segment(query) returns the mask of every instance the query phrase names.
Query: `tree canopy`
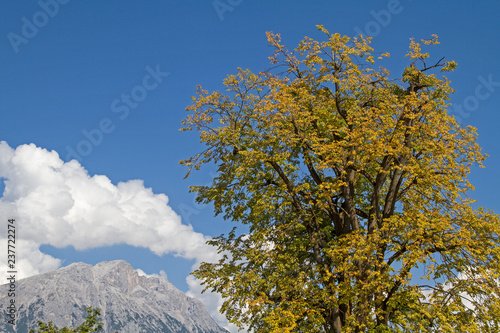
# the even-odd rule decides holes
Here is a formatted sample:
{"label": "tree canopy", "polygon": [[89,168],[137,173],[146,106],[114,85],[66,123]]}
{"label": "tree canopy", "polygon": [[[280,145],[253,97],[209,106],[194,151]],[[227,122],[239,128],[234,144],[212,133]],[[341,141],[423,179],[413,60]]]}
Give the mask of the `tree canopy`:
{"label": "tree canopy", "polygon": [[458,124],[447,111],[452,90],[444,73],[457,67],[454,61],[434,60],[423,49],[439,44],[437,36],[419,42],[411,39],[406,65],[400,77],[392,78],[388,70],[375,64],[388,61],[389,53],[374,54],[369,38],[340,36],[317,26],[327,36],[322,42],[307,37],[291,52],[282,44],[279,34],[267,33],[268,41],[275,51],[271,57],[272,69],[258,73],[241,69],[225,78],[226,93],[205,91],[200,87],[181,130],[197,130],[206,150],[180,162],[192,170],[213,162],[219,171],[210,186],[193,186],[199,203],[214,203],[215,213],[248,226],[248,232],[233,231],[209,241],[224,255],[218,263],[204,263],[192,274],[202,280],[206,289],[220,293],[226,299],[221,310],[232,323],[260,332],[495,332],[500,331],[499,246],[499,218],[492,211],[475,207],[469,192],[474,189],[467,179],[472,166],[481,166],[486,156],[480,152],[475,128]]}
{"label": "tree canopy", "polygon": [[101,332],[103,323],[99,319],[100,313],[100,309],[94,309],[91,307],[86,308],[87,316],[84,322],[78,327],[73,329],[66,327],[59,329],[53,325],[53,322],[45,323],[41,321],[38,321],[38,331],[31,329],[29,333],[82,333]]}

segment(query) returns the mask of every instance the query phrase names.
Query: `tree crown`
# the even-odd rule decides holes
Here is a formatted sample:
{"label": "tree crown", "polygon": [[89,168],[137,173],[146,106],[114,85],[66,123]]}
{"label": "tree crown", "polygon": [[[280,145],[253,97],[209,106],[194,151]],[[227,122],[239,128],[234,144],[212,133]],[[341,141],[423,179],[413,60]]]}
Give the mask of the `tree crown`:
{"label": "tree crown", "polygon": [[[182,130],[197,130],[207,150],[180,162],[191,169],[215,162],[219,171],[211,186],[194,186],[198,202],[214,204],[216,214],[249,225],[249,234],[239,235],[234,231],[209,241],[225,255],[218,263],[205,263],[194,273],[209,289],[221,293],[226,300],[222,309],[230,321],[259,331],[308,332],[336,332],[395,331],[404,332],[451,331],[489,332],[499,328],[498,247],[499,220],[493,212],[470,207],[473,202],[467,195],[473,187],[466,178],[473,164],[481,166],[485,157],[476,141],[476,129],[459,125],[447,112],[451,82],[438,73],[455,69],[456,63],[442,59],[429,65],[430,55],[421,49],[438,43],[437,36],[418,42],[411,39],[407,65],[400,79],[391,79],[387,69],[375,66],[377,60],[389,57],[387,52],[374,59],[369,39],[362,36],[352,38],[330,33],[322,26],[317,27],[327,35],[327,40],[320,42],[306,37],[293,52],[286,50],[278,34],[267,33],[268,40],[275,50],[270,59],[274,69],[256,74],[242,69],[224,81],[228,93],[209,92],[199,87]],[[411,278],[422,269],[421,282]]]}

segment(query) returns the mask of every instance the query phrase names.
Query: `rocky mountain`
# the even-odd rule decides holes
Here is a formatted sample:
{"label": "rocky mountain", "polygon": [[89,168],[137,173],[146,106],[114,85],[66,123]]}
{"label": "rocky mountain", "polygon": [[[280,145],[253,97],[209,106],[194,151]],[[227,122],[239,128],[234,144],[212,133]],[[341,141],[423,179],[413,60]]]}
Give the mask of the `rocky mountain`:
{"label": "rocky mountain", "polygon": [[10,300],[8,296],[9,285],[0,285],[0,309],[4,319],[0,321],[0,332],[27,332],[36,325],[37,320],[51,321],[60,328],[65,326],[76,327],[82,323],[86,315],[85,306],[91,306],[101,309],[101,318],[104,323],[104,332],[139,333],[180,332],[185,333],[226,333],[227,331],[216,324],[200,301],[189,297],[175,287],[165,277],[152,277],[140,276],[126,261],[101,262],[94,266],[82,263],[75,263],[61,269],[17,281],[16,286],[16,299],[17,309],[16,330],[5,320],[5,312]]}

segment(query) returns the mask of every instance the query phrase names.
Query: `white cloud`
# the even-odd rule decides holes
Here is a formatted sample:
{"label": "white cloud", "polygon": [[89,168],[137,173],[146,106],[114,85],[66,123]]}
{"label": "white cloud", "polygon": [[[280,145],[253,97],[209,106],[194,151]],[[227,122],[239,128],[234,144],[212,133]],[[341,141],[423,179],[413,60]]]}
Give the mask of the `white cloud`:
{"label": "white cloud", "polygon": [[[52,256],[42,253],[39,249],[39,245],[32,241],[24,239],[19,240],[17,238],[14,250],[16,254],[16,259],[15,268],[18,273],[16,277],[21,278],[27,277],[45,272],[54,270],[60,267],[61,263],[60,259],[53,258]],[[9,270],[5,261],[7,259],[3,257],[0,266],[0,271],[8,275],[6,272]],[[0,241],[0,247],[3,249],[7,249],[7,240],[3,232]],[[3,277],[2,275],[2,281],[6,281]]]}
{"label": "white cloud", "polygon": [[218,323],[226,329],[231,332],[238,332],[238,329],[236,325],[228,323],[225,317],[219,311],[223,303],[223,299],[217,294],[208,292],[208,291],[202,294],[204,287],[200,284],[200,280],[192,276],[188,276],[186,280],[189,287],[189,291],[187,293],[188,296],[196,298],[200,300],[204,303],[208,310],[212,318]]}
{"label": "white cloud", "polygon": [[150,277],[155,277],[160,278],[158,277],[163,277],[167,279],[168,279],[166,272],[164,270],[160,270],[160,273],[158,274],[152,273],[154,274],[148,274],[144,272],[144,271],[140,269],[136,269],[137,272],[139,276]]}
{"label": "white cloud", "polygon": [[[56,152],[37,147],[33,144],[19,146],[15,150],[2,140],[0,144],[0,178],[6,179],[3,196],[0,200],[0,223],[4,222],[4,227],[0,227],[0,246],[6,248],[7,229],[6,224],[9,218],[16,218],[16,242],[18,279],[56,269],[61,266],[61,261],[41,252],[39,248],[43,243],[57,247],[73,246],[76,250],[80,250],[123,243],[134,246],[148,248],[157,255],[172,254],[196,261],[195,266],[204,261],[216,261],[219,257],[214,248],[205,244],[209,237],[194,231],[191,225],[183,224],[180,217],[168,204],[168,197],[164,194],[154,194],[151,188],[145,188],[142,180],[132,180],[115,185],[104,175],[89,175],[86,169],[75,160],[64,163]],[[216,295],[200,297],[199,290],[191,290],[190,295],[201,299],[213,315],[216,310],[221,298]],[[4,272],[8,271],[5,255],[0,261],[0,270]],[[198,282],[189,277],[187,280],[190,287],[197,288]],[[217,321],[222,324],[226,320],[218,315]],[[161,271],[160,276],[167,274]]]}
{"label": "white cloud", "polygon": [[122,243],[149,248],[157,255],[174,253],[188,259],[209,260],[215,259],[216,253],[204,244],[208,237],[194,231],[192,226],[181,224],[181,218],[168,205],[168,197],[163,194],[154,194],[150,188],[145,188],[142,180],[134,180],[118,183],[115,187],[106,176],[98,175],[90,176],[84,168],[75,160],[65,163],[61,160],[56,152],[39,148],[34,145],[23,145],[14,150],[3,141],[0,145],[0,177],[6,178],[4,196],[1,200],[8,213],[17,217],[22,228],[22,236],[39,244],[47,244],[57,247],[72,245],[79,250]]}

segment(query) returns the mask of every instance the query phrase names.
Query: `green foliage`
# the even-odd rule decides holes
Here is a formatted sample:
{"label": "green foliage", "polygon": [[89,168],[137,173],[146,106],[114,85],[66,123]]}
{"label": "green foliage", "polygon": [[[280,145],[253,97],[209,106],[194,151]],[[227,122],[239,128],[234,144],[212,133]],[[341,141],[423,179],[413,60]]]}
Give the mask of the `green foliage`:
{"label": "green foliage", "polygon": [[41,321],[38,322],[38,331],[31,329],[29,333],[80,333],[101,332],[103,323],[99,319],[100,313],[100,309],[94,309],[91,307],[86,308],[87,316],[85,320],[81,325],[76,328],[72,329],[65,327],[61,329],[54,327],[52,322],[44,323]]}
{"label": "green foliage", "polygon": [[[194,186],[198,202],[214,204],[216,213],[249,226],[249,234],[232,233],[210,240],[224,256],[218,263],[204,263],[193,273],[210,290],[220,293],[226,299],[221,310],[232,323],[260,332],[500,332],[499,242],[500,222],[497,215],[482,208],[473,209],[468,193],[474,188],[466,179],[473,164],[481,166],[486,156],[481,153],[474,127],[462,127],[447,112],[450,89],[448,80],[440,73],[453,70],[457,63],[440,61],[430,63],[430,54],[420,50],[438,43],[437,37],[419,42],[411,41],[407,64],[400,79],[389,78],[389,71],[375,64],[369,38],[333,35],[320,26],[327,37],[322,43],[306,37],[293,52],[287,50],[277,34],[268,33],[268,39],[275,52],[271,59],[274,70],[256,74],[242,69],[225,80],[227,94],[198,89],[198,96],[193,98],[183,130],[198,130],[206,151],[180,162],[191,169],[200,169],[205,163],[215,163],[219,171],[211,186]],[[383,62],[388,53],[377,58]]]}

